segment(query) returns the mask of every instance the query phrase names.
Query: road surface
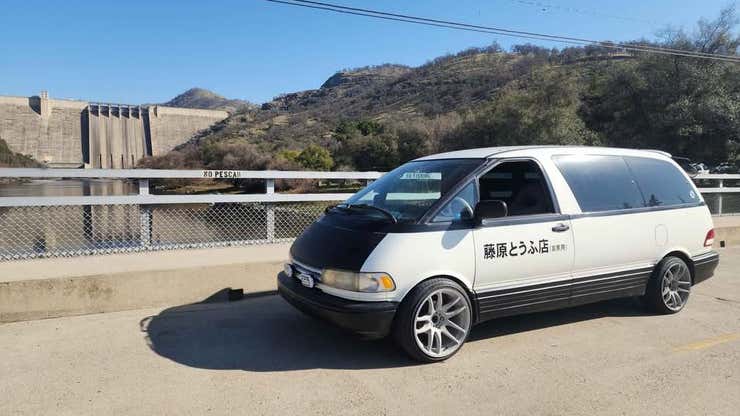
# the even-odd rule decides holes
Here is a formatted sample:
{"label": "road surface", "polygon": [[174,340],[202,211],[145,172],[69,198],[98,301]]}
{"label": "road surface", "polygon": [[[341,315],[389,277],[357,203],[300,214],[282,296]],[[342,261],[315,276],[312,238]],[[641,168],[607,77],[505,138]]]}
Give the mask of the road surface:
{"label": "road surface", "polygon": [[712,279],[695,287],[686,310],[675,316],[652,316],[631,300],[611,301],[577,308],[492,321],[475,328],[461,352],[446,363],[417,366],[385,341],[362,341],[315,320],[302,316],[276,296],[258,297],[230,303],[211,303],[24,322],[0,325],[0,415],[235,414],[368,415],[497,415],[623,414],[628,415],[737,415],[740,408],[740,248],[723,249],[720,268]]}

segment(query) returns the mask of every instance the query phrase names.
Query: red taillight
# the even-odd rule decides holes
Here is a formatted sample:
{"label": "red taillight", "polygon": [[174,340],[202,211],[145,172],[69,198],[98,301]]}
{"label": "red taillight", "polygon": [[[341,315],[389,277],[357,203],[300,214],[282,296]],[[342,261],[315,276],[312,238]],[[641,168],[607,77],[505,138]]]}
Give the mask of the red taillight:
{"label": "red taillight", "polygon": [[710,229],[707,233],[705,238],[704,245],[706,247],[710,247],[714,244],[715,233],[714,229]]}

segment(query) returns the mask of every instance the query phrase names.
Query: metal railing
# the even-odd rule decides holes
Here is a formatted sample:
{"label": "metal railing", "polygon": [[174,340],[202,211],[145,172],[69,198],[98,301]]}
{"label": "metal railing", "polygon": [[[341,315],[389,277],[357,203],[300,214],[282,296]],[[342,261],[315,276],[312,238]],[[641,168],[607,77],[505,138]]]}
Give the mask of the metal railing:
{"label": "metal railing", "polygon": [[[79,187],[64,188],[63,195],[0,196],[0,261],[46,257],[64,257],[95,254],[272,243],[290,241],[322,214],[326,206],[347,199],[352,193],[300,193],[276,192],[276,180],[358,181],[360,185],[381,177],[381,172],[242,171],[117,169],[7,169],[0,169],[0,178],[48,179],[53,178],[69,179],[54,184],[85,180]],[[264,193],[240,194],[196,194],[156,195],[149,192],[151,179],[166,179],[251,180],[264,182]],[[740,175],[726,175],[704,174],[694,178],[714,215],[731,215],[740,213]]]}
{"label": "metal railing", "polygon": [[[736,215],[740,214],[740,174],[701,174],[691,178],[697,183],[698,189],[701,192],[710,208],[710,211],[715,215]],[[717,183],[714,187],[701,186],[707,183]],[[732,183],[733,186],[725,186],[728,182]],[[725,205],[725,200],[727,200],[729,206]]]}
{"label": "metal railing", "polygon": [[[57,178],[76,180],[115,180],[95,189],[96,182],[84,183],[84,188],[64,189],[65,195],[51,196],[0,196],[0,261],[46,257],[65,257],[95,254],[272,243],[290,241],[322,214],[326,206],[347,199],[353,193],[296,193],[276,192],[276,180],[328,180],[359,181],[360,186],[381,176],[381,172],[334,172],[207,170],[89,169],[0,169],[0,178],[46,179]],[[196,194],[156,195],[149,192],[151,179],[190,179],[255,180],[264,182],[264,193],[240,194]]]}

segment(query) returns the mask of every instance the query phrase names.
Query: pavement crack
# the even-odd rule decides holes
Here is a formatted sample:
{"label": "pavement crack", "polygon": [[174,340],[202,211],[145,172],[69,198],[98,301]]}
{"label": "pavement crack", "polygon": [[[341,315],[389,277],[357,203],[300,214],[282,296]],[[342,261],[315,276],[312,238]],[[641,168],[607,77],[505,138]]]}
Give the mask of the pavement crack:
{"label": "pavement crack", "polygon": [[715,296],[714,299],[724,302],[734,303],[736,304],[740,304],[740,300],[737,300],[720,297]]}

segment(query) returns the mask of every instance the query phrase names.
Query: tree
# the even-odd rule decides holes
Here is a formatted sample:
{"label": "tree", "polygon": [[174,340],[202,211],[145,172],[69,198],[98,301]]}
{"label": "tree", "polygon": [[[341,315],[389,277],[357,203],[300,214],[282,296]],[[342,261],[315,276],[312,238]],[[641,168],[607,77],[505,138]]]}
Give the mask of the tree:
{"label": "tree", "polygon": [[520,81],[508,86],[501,91],[487,109],[465,122],[448,138],[445,144],[448,149],[455,149],[492,146],[542,144],[595,144],[599,142],[597,135],[586,127],[578,112],[581,105],[578,80],[566,70],[549,67],[545,67]]}
{"label": "tree", "polygon": [[376,136],[366,136],[356,142],[354,148],[353,156],[353,161],[357,169],[362,170],[389,170],[395,168],[399,163],[397,136],[392,133],[385,132]]}
{"label": "tree", "polygon": [[[734,142],[740,135],[740,68],[737,64],[676,56],[642,54],[628,62],[603,68],[602,72],[590,78],[590,86],[584,97],[583,117],[589,127],[607,139],[608,144],[625,147],[661,149],[677,155],[711,163],[723,162],[730,153]],[[681,31],[666,31],[663,35],[667,42],[660,46],[710,52],[736,53],[740,38],[730,34],[737,22],[733,8],[726,8],[715,21],[700,21],[698,34],[690,36]]]}
{"label": "tree", "polygon": [[298,155],[295,160],[297,162],[303,167],[310,170],[317,170],[322,171],[329,170],[334,166],[334,162],[329,151],[315,144],[311,144],[303,150]]}
{"label": "tree", "polygon": [[284,149],[286,150],[282,150],[277,154],[277,158],[280,159],[290,162],[297,162],[297,160],[301,152],[296,150],[292,150]]}
{"label": "tree", "polygon": [[398,130],[397,135],[397,147],[398,159],[401,164],[408,161],[431,153],[431,144],[429,135],[420,129],[410,128],[403,128]]}

